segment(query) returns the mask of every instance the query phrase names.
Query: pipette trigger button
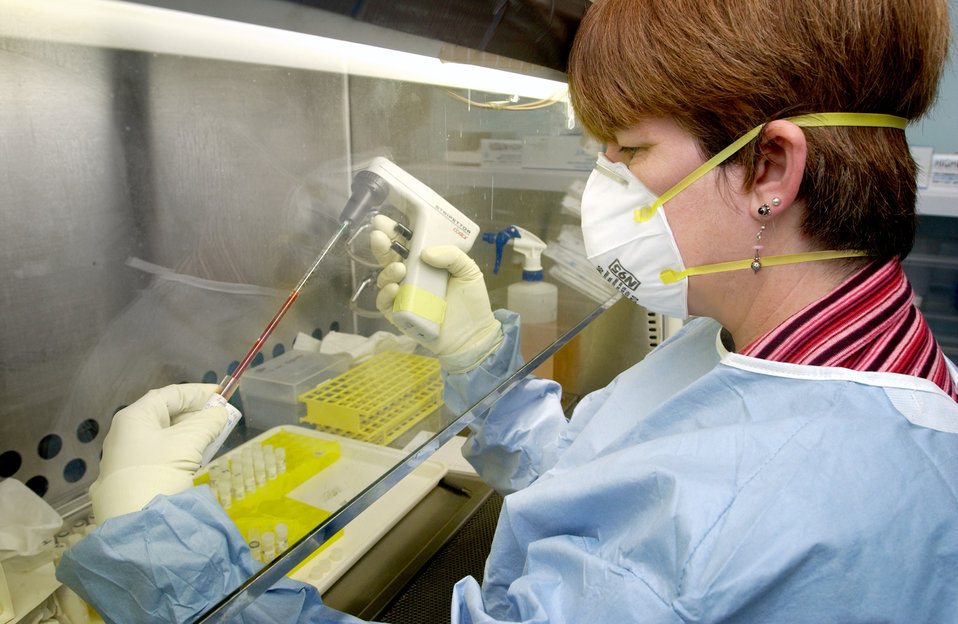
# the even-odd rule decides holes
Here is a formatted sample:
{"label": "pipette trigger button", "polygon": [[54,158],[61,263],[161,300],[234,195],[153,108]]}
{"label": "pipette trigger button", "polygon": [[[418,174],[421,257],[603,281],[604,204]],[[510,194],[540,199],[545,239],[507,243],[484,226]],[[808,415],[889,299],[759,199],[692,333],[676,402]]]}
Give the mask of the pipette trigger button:
{"label": "pipette trigger button", "polygon": [[390,248],[404,259],[408,258],[410,250],[397,241],[393,241]]}
{"label": "pipette trigger button", "polygon": [[396,222],[394,229],[395,233],[408,240],[412,237],[413,232],[403,224]]}

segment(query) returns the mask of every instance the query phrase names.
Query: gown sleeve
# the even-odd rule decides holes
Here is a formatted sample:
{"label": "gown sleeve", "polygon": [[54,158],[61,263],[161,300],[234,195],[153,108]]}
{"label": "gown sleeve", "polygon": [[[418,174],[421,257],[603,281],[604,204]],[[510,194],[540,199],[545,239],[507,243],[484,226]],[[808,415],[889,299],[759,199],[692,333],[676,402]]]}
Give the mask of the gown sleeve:
{"label": "gown sleeve", "polygon": [[[470,428],[473,432],[463,447],[463,455],[473,466],[485,482],[502,494],[507,494],[525,487],[555,463],[568,423],[561,405],[561,387],[556,382],[528,376],[507,393],[487,413],[478,413]],[[495,314],[503,326],[504,339],[500,348],[474,369],[464,373],[444,374],[446,403],[459,414],[474,405],[521,367],[522,361],[520,350],[518,314],[498,309]]]}
{"label": "gown sleeve", "polygon": [[[112,518],[65,552],[56,572],[57,579],[72,589],[108,623],[151,622],[189,622],[202,615],[263,566],[253,560],[246,542],[229,517],[216,501],[206,485],[195,487],[172,496],[157,496],[141,511]],[[362,621],[324,606],[317,590],[311,585],[284,578],[259,597],[233,621],[244,623],[357,623]]]}

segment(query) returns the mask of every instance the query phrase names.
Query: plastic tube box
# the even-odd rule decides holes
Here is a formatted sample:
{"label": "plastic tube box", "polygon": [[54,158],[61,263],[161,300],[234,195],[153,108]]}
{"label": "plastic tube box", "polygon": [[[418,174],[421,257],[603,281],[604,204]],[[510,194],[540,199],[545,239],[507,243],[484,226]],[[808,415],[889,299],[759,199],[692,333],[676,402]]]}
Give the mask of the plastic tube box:
{"label": "plastic tube box", "polygon": [[248,370],[243,377],[240,390],[248,426],[262,430],[281,425],[297,424],[306,412],[305,406],[297,399],[300,395],[326,380],[338,376],[348,369],[350,357],[341,355],[332,355],[292,350]]}

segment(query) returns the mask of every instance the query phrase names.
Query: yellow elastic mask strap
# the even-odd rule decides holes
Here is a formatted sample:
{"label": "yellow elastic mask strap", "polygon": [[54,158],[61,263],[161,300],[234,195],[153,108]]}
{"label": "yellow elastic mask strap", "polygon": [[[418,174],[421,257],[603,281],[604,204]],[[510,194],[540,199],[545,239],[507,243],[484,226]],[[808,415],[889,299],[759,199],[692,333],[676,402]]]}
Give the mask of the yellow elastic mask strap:
{"label": "yellow elastic mask strap", "polygon": [[405,284],[400,286],[394,301],[393,312],[407,311],[438,324],[442,324],[446,307],[445,300],[426,290],[409,284]]}
{"label": "yellow elastic mask strap", "polygon": [[[851,127],[886,127],[898,129],[904,129],[909,121],[905,118],[891,115],[870,113],[812,113],[784,119],[802,127],[846,126]],[[652,205],[634,210],[634,219],[639,222],[648,221],[662,205],[706,173],[726,160],[747,144],[764,128],[765,123],[746,133],[700,166],[661,195]]]}
{"label": "yellow elastic mask strap", "polygon": [[[762,267],[790,264],[832,259],[869,256],[868,252],[852,250],[840,251],[834,250],[778,255],[761,257],[761,263]],[[733,261],[693,267],[683,271],[665,270],[660,273],[660,278],[664,284],[673,283],[691,275],[699,275],[731,271],[751,268],[754,258],[743,260]]]}

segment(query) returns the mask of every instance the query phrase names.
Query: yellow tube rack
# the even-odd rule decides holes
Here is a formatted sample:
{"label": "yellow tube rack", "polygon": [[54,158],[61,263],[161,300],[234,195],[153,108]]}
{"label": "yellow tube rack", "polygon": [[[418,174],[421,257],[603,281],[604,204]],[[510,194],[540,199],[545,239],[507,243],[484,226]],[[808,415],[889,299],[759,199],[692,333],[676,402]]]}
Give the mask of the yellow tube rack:
{"label": "yellow tube rack", "polygon": [[[320,508],[305,504],[286,495],[340,459],[340,447],[338,442],[307,436],[290,431],[282,430],[264,439],[254,439],[213,461],[217,463],[240,456],[243,446],[249,445],[281,447],[286,449],[286,470],[253,491],[245,493],[244,499],[233,499],[231,506],[226,512],[234,522],[244,538],[248,538],[250,528],[257,528],[262,532],[275,530],[276,524],[285,523],[287,527],[289,545],[298,540],[328,517],[331,512]],[[209,484],[210,479],[208,470],[194,478],[194,485]],[[317,553],[341,536],[341,530],[326,542]]]}
{"label": "yellow tube rack", "polygon": [[301,395],[298,399],[307,405],[307,413],[300,421],[310,423],[327,432],[354,439],[384,445],[391,442],[437,408],[442,405],[442,382],[437,358],[390,351],[386,351]]}

